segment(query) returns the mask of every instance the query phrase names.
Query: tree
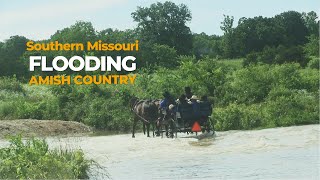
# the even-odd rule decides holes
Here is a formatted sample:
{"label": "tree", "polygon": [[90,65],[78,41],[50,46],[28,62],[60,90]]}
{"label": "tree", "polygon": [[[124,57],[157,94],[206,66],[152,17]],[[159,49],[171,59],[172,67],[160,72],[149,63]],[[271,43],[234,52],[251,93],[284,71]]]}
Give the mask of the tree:
{"label": "tree", "polygon": [[224,32],[224,34],[227,34],[232,33],[233,28],[231,27],[233,27],[234,17],[232,16],[226,15],[222,15],[224,16],[224,20],[225,21],[221,22],[221,27],[220,25],[221,30],[225,31]]}
{"label": "tree", "polygon": [[[47,40],[37,41],[37,43],[47,43],[57,41],[59,41],[59,43],[82,43],[84,46],[84,51],[79,51],[75,50],[71,51],[57,51],[43,51],[40,52],[36,51],[27,51],[22,57],[23,61],[25,62],[29,62],[29,57],[33,55],[37,55],[46,56],[47,64],[51,63],[54,57],[58,55],[63,56],[69,58],[73,56],[85,56],[86,54],[87,43],[88,41],[93,42],[97,41],[97,33],[93,26],[91,22],[90,22],[79,21],[74,24],[61,30],[59,30],[51,36],[51,38]],[[67,70],[62,72],[55,71],[49,72],[51,71],[40,71],[40,68],[36,68],[35,72],[31,72],[34,74],[45,75],[66,74],[70,74],[75,73],[70,69],[68,68]],[[85,74],[86,72],[84,70],[79,73]],[[58,65],[61,65],[62,62],[58,62]]]}
{"label": "tree", "polygon": [[178,65],[177,58],[177,53],[175,49],[165,45],[154,44],[152,48],[153,59],[151,60],[156,61],[152,63],[154,64],[162,67],[171,68],[175,67]]}
{"label": "tree", "polygon": [[28,39],[22,36],[11,36],[10,39],[6,40],[5,43],[0,43],[0,76],[10,76],[14,74],[16,74],[18,78],[21,78],[26,73],[27,69],[27,67],[25,67],[23,62],[20,58],[25,51],[26,49],[26,43]]}
{"label": "tree", "polygon": [[235,53],[239,56],[243,56],[254,51],[261,51],[266,46],[275,46],[279,44],[277,40],[281,38],[279,32],[276,26],[273,25],[272,18],[267,18],[260,16],[259,17],[249,18],[248,19],[244,18],[240,18],[238,25],[234,30],[234,37],[232,42],[235,46],[234,49]]}
{"label": "tree", "polygon": [[210,36],[204,33],[199,33],[201,34],[193,34],[193,54],[197,57],[195,58],[200,59],[206,56],[208,56],[211,58],[219,58],[219,56],[222,56],[221,42],[221,38],[220,36],[212,35]]}
{"label": "tree", "polygon": [[235,50],[233,41],[234,37],[233,28],[234,17],[232,16],[224,15],[224,20],[221,24],[220,28],[224,31],[224,35],[222,40],[222,44],[223,56],[227,58],[231,58],[236,57],[234,50]]}
{"label": "tree", "polygon": [[93,26],[91,22],[78,21],[75,24],[61,30],[59,30],[54,34],[51,37],[50,41],[58,41],[62,43],[82,43],[85,45],[86,45],[88,41],[93,42],[95,42],[97,39],[97,33]]}
{"label": "tree", "polygon": [[[275,16],[271,18],[262,17],[262,16],[251,18],[240,18],[239,22],[237,27],[232,28],[233,22],[233,17],[227,16],[225,15],[224,21],[220,24],[222,24],[221,28],[224,32],[223,43],[223,50],[225,58],[243,57],[250,53],[255,52],[259,52],[263,50],[266,46],[273,47],[278,47],[280,44],[288,48],[305,44],[307,41],[308,30],[305,22],[302,17],[301,13],[294,11],[288,11]],[[314,27],[314,21],[315,15],[309,12],[308,21],[310,26]]]}
{"label": "tree", "polygon": [[274,17],[274,21],[273,25],[280,25],[279,34],[282,34],[281,44],[287,46],[291,46],[302,45],[307,42],[307,38],[306,37],[308,34],[308,30],[302,17],[302,14],[298,12],[294,11],[286,11],[288,12],[281,13],[281,14]]}
{"label": "tree", "polygon": [[319,54],[319,36],[318,36],[314,34],[313,34],[308,37],[309,42],[304,45],[304,50],[308,56],[317,56],[318,58]]}
{"label": "tree", "polygon": [[316,13],[317,12],[312,11],[308,13],[303,12],[302,15],[302,17],[306,27],[307,27],[308,31],[310,35],[315,34],[313,35],[319,36],[319,21],[317,21],[318,17]]}
{"label": "tree", "polygon": [[143,43],[147,42],[151,44],[157,44],[168,45],[168,46],[176,49],[179,55],[186,55],[191,53],[192,49],[192,35],[189,27],[185,26],[187,22],[191,21],[191,13],[187,6],[183,4],[177,5],[175,3],[166,1],[168,2],[162,3],[158,2],[153,4],[149,7],[140,7],[134,12],[132,14],[134,21],[138,22],[138,30],[140,33],[140,38]]}
{"label": "tree", "polygon": [[[101,40],[105,43],[135,43],[136,40],[138,40],[137,34],[135,29],[120,30],[116,29],[109,28],[98,32],[97,36],[99,40]],[[135,51],[111,51],[107,53],[109,54],[107,55],[114,56],[125,56],[129,55],[136,56],[139,54]],[[102,51],[98,51],[94,53],[96,54],[95,55],[101,56],[106,54],[106,53]]]}

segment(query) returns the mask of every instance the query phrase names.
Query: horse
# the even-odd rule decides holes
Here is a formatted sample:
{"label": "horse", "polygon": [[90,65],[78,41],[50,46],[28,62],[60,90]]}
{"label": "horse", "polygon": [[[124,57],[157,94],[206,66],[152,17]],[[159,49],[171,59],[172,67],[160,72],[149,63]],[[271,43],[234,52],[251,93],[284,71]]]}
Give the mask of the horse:
{"label": "horse", "polygon": [[144,133],[145,135],[145,127],[147,127],[147,137],[150,137],[149,133],[150,129],[150,124],[152,124],[153,128],[153,137],[154,135],[154,124],[156,123],[158,116],[158,106],[159,102],[156,100],[140,100],[137,98],[133,98],[130,100],[130,104],[132,112],[134,112],[135,116],[134,115],[132,134],[132,138],[135,138],[135,127],[138,121],[141,120],[143,123],[143,127]]}

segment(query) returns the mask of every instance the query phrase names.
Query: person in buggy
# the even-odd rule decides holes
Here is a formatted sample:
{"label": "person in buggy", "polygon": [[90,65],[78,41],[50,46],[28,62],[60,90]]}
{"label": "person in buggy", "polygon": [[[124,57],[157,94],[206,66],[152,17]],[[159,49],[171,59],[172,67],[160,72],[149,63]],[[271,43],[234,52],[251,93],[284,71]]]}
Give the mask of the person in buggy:
{"label": "person in buggy", "polygon": [[174,108],[176,114],[176,118],[178,121],[179,123],[181,120],[181,112],[183,108],[189,105],[185,94],[182,94],[176,101],[176,105],[175,110]]}
{"label": "person in buggy", "polygon": [[205,125],[203,124],[207,124],[207,129],[208,133],[210,129],[208,122],[209,124],[208,120],[209,122],[209,116],[211,116],[212,112],[212,105],[209,101],[207,96],[205,95],[203,96],[202,96],[199,102],[200,116],[200,124]]}
{"label": "person in buggy", "polygon": [[[166,90],[163,94],[164,99],[160,101],[159,110],[159,117],[157,121],[157,126],[159,127],[161,123],[165,120],[168,120],[173,113],[174,113],[175,101],[172,95],[167,91]],[[159,135],[158,132],[157,135]]]}
{"label": "person in buggy", "polygon": [[190,102],[188,102],[192,105],[194,116],[194,118],[197,119],[200,117],[200,107],[199,100],[197,96],[193,95],[190,99]]}
{"label": "person in buggy", "polygon": [[186,96],[187,95],[182,94],[176,101],[177,106],[178,105],[182,105],[188,103]]}
{"label": "person in buggy", "polygon": [[185,89],[185,94],[186,98],[190,100],[193,95],[192,91],[191,93],[191,88],[189,87],[185,87],[184,91]]}
{"label": "person in buggy", "polygon": [[160,110],[167,111],[169,110],[169,106],[172,104],[175,104],[175,100],[174,99],[168,91],[165,91],[163,94],[164,99],[160,101]]}

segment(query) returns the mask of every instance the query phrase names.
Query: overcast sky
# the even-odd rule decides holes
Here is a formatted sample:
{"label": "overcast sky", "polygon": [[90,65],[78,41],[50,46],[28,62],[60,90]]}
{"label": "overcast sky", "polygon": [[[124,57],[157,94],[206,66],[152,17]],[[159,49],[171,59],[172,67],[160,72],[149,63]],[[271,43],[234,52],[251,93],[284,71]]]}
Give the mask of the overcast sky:
{"label": "overcast sky", "polygon": [[[36,40],[47,39],[58,30],[69,26],[73,24],[78,20],[90,21],[97,30],[102,30],[108,28],[116,28],[122,30],[135,27],[136,26],[130,14],[135,11],[138,6],[148,6],[158,0],[32,0],[28,1],[24,0],[0,0],[0,41],[7,39],[13,35],[22,35],[30,39]],[[319,16],[320,0],[172,0],[177,4],[183,3],[187,5],[192,13],[192,21],[188,24],[192,32],[200,33],[204,32],[208,34],[215,34],[220,35],[223,33],[220,29],[220,24],[223,19],[223,14],[234,16],[237,24],[238,19],[242,17],[247,17],[262,16],[271,17],[284,11],[293,10],[300,12],[316,11]]]}

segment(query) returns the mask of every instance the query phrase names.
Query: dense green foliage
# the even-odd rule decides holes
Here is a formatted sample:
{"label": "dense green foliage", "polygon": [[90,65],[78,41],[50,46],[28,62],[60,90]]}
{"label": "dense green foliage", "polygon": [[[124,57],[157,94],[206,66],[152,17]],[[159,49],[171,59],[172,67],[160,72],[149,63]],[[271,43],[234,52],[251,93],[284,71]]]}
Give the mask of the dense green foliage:
{"label": "dense green foliage", "polygon": [[[50,39],[39,41],[37,42],[44,43],[58,41],[62,43],[85,43],[88,41],[94,42],[101,39],[103,42],[122,43],[133,43],[138,39],[140,44],[139,52],[107,52],[111,56],[118,56],[133,55],[139,60],[138,64],[140,68],[168,67],[175,68],[180,65],[176,61],[179,55],[188,55],[195,56],[197,60],[206,57],[213,58],[246,58],[244,65],[259,63],[276,64],[291,62],[297,62],[304,67],[310,60],[310,56],[319,56],[319,23],[317,14],[313,11],[306,13],[301,13],[294,11],[284,12],[273,17],[266,18],[261,16],[257,17],[249,18],[244,17],[240,18],[236,27],[232,16],[225,16],[224,20],[221,24],[221,28],[224,32],[224,36],[208,35],[204,33],[196,34],[192,34],[190,28],[186,25],[191,19],[191,13],[187,6],[182,4],[178,5],[172,2],[166,2],[162,3],[158,2],[148,7],[138,7],[136,11],[131,14],[134,21],[138,23],[137,28],[125,30],[120,30],[109,28],[99,31],[94,28],[90,22],[86,22],[80,21],[53,34]],[[97,56],[106,55],[106,52],[100,51],[84,52],[86,51],[67,51],[25,52],[27,38],[20,36],[13,36],[4,42],[0,42],[0,76],[8,76],[16,74],[19,79],[28,79],[31,74],[28,70],[29,55],[39,55],[46,56],[48,63],[58,54],[63,56],[70,57],[75,55],[84,56],[89,54]],[[32,74],[45,75],[49,75],[63,73],[71,74],[74,73],[70,71],[60,72],[42,72],[38,70]],[[84,74],[87,72],[78,72]]]}
{"label": "dense green foliage", "polygon": [[[319,106],[318,102],[319,96],[319,57],[319,23],[316,12],[301,13],[294,11],[284,12],[273,17],[265,17],[241,18],[235,27],[233,17],[226,15],[220,27],[224,32],[224,36],[208,35],[204,33],[192,34],[187,24],[191,19],[191,13],[186,5],[177,5],[171,2],[159,3],[146,7],[138,7],[136,11],[131,14],[134,21],[138,23],[137,29],[119,30],[109,28],[99,31],[95,30],[91,23],[80,21],[53,34],[49,40],[37,41],[42,43],[54,41],[65,43],[94,41],[101,40],[108,43],[133,43],[139,39],[139,52],[130,52],[126,51],[114,52],[93,51],[89,52],[81,51],[65,51],[25,52],[26,37],[14,36],[0,44],[0,102],[0,119],[32,118],[37,119],[58,119],[82,122],[100,129],[126,131],[130,129],[132,117],[129,106],[129,100],[134,96],[139,98],[158,99],[165,90],[169,91],[176,97],[182,94],[185,86],[190,86],[196,95],[208,95],[215,105],[212,120],[218,130],[241,129],[295,125],[301,124],[318,123]],[[76,73],[71,71],[57,72],[45,72],[37,71],[30,73],[28,69],[29,55],[41,55],[47,57],[48,64],[57,54],[69,57],[76,55],[83,56],[87,55],[100,56],[104,55],[117,56],[134,55],[137,59],[137,77],[135,85],[45,86],[30,86],[25,84],[31,75],[80,74],[106,74],[100,71],[90,72],[81,71]],[[113,71],[109,74],[123,74],[128,72],[117,72]]]}
{"label": "dense green foliage", "polygon": [[295,125],[317,123],[319,122],[319,79],[317,70],[307,69],[300,69],[298,64],[286,64],[279,66],[274,66],[264,65],[252,66],[236,71],[228,77],[229,80],[225,86],[226,90],[222,104],[225,104],[226,106],[217,107],[213,113],[213,120],[217,129],[223,130],[236,129],[248,129],[264,127],[273,127]]}
{"label": "dense green foliage", "polygon": [[261,127],[272,127],[305,124],[318,123],[319,105],[318,101],[319,97],[319,82],[318,69],[303,68],[298,64],[268,65],[253,65],[243,68],[239,67],[240,60],[232,61],[219,61],[207,58],[197,61],[191,57],[180,57],[180,66],[176,69],[159,68],[152,73],[146,70],[138,74],[135,85],[102,85],[78,86],[74,85],[68,86],[36,86],[22,85],[16,79],[0,78],[0,84],[8,84],[0,88],[0,96],[2,100],[0,104],[0,119],[15,119],[24,118],[47,119],[59,119],[83,122],[98,129],[128,131],[131,127],[132,117],[128,101],[134,96],[146,99],[155,99],[160,98],[163,91],[168,90],[176,97],[182,94],[185,86],[191,86],[193,92],[199,96],[206,95],[214,102],[215,106],[212,118],[217,130],[242,129],[249,129]]}
{"label": "dense green foliage", "polygon": [[45,140],[37,139],[34,138],[26,140],[25,143],[21,138],[21,136],[17,136],[10,139],[10,146],[5,148],[0,148],[0,179],[85,179],[89,177],[87,173],[92,162],[85,159],[83,152],[80,150],[68,151],[70,150],[50,150]]}
{"label": "dense green foliage", "polygon": [[139,39],[149,42],[151,44],[163,44],[167,45],[171,47],[175,47],[179,55],[185,55],[190,54],[192,47],[192,35],[189,27],[185,26],[187,22],[191,21],[191,13],[187,6],[183,4],[177,5],[172,2],[166,1],[168,2],[160,3],[160,2],[153,4],[149,7],[140,7],[134,12],[132,14],[134,21],[138,22],[138,26],[137,30],[140,34]]}
{"label": "dense green foliage", "polygon": [[74,85],[70,86],[35,86],[23,85],[15,79],[4,78],[0,78],[0,85],[5,84],[5,86],[0,86],[0,119],[29,119],[27,118],[37,119],[60,120],[58,119],[82,122],[97,128],[99,129],[128,131],[131,124],[132,116],[128,107],[127,104],[129,100],[123,92],[118,92],[117,87],[111,88],[104,86],[78,86]]}
{"label": "dense green foliage", "polygon": [[307,36],[311,35],[318,36],[319,32],[318,23],[316,19],[317,15],[313,12],[306,14],[293,11],[288,11],[275,16],[276,17],[266,18],[261,16],[252,18],[240,18],[237,27],[233,28],[233,17],[225,16],[225,19],[220,29],[224,30],[225,34],[222,39],[223,56],[231,58],[238,57],[243,57],[250,53],[262,51],[266,46],[273,47],[283,46],[289,48],[304,45],[307,41]]}
{"label": "dense green foliage", "polygon": [[[294,11],[284,12],[273,17],[240,18],[236,27],[232,16],[225,15],[220,28],[225,32],[222,36],[192,33],[187,23],[191,21],[191,13],[187,6],[170,2],[157,2],[148,7],[139,7],[131,15],[138,26],[134,29],[120,30],[109,28],[97,31],[90,22],[79,21],[69,27],[59,30],[48,39],[36,42],[43,43],[58,41],[62,43],[83,43],[101,40],[107,43],[134,43],[139,40],[139,52],[121,51],[90,51],[26,51],[26,43],[28,39],[22,36],[14,36],[0,43],[0,119],[37,119],[78,121],[101,130],[127,132],[132,129],[133,115],[129,106],[130,99],[136,97],[143,99],[161,99],[163,91],[168,91],[177,97],[184,93],[184,87],[189,86],[197,96],[207,95],[214,106],[210,120],[217,130],[251,129],[319,123],[319,22],[316,12],[301,13]],[[45,140],[33,139],[23,141],[19,136],[11,139],[9,147],[0,149],[0,179],[79,179],[88,178],[88,169],[95,164],[85,158],[82,150],[50,150]],[[97,85],[29,86],[27,83],[31,75],[39,75],[43,76],[60,74],[75,75],[125,74],[128,72],[91,72],[67,70],[63,72],[42,72],[39,67],[35,72],[29,72],[29,58],[32,54],[46,56],[48,65],[56,55],[68,57],[76,56],[135,56],[137,60],[137,77],[134,85]]]}

